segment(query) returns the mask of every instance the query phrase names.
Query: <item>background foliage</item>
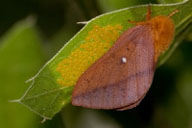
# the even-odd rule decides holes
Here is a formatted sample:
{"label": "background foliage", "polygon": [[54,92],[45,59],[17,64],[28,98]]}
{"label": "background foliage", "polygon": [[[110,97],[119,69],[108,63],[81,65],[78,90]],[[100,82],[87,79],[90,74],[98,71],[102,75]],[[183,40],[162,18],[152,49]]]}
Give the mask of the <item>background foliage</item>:
{"label": "background foliage", "polygon": [[179,2],[179,0],[145,0],[141,2],[140,0],[56,0],[14,0],[2,0],[0,3],[0,84],[0,127],[19,128],[25,128],[27,127],[36,128],[40,127],[45,128],[53,127],[58,128],[66,127],[67,128],[99,128],[103,128],[112,127],[116,128],[127,127],[135,127],[184,128],[192,128],[192,66],[191,68],[192,62],[192,45],[191,41],[192,37],[190,33],[186,36],[181,44],[174,52],[165,64],[158,68],[155,74],[153,85],[145,98],[137,108],[130,110],[121,112],[84,109],[69,105],[66,107],[51,120],[47,121],[43,124],[39,123],[42,119],[23,106],[15,103],[8,102],[9,100],[18,99],[28,87],[30,83],[24,83],[24,81],[36,74],[40,67],[56,53],[82,26],[75,23],[78,21],[87,21],[96,16],[105,12],[136,5],[151,3],[172,3]]}

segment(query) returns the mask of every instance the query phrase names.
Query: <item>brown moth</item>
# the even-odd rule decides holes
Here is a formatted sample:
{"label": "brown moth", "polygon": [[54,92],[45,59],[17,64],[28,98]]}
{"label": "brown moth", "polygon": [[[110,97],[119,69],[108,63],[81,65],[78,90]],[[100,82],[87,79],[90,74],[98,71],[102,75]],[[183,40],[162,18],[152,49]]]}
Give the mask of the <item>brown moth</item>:
{"label": "brown moth", "polygon": [[146,18],[146,21],[140,22],[129,22],[137,24],[136,26],[125,31],[118,39],[109,51],[105,54],[83,73],[78,80],[73,91],[72,98],[72,103],[73,105],[96,109],[113,109],[124,110],[132,108],[137,106],[141,101],[144,97],[148,91],[151,85],[153,78],[156,64],[159,56],[165,49],[169,47],[174,35],[174,23],[170,17],[175,14],[177,10],[172,13],[168,16],[157,16],[151,19],[151,13],[149,5],[148,10]]}

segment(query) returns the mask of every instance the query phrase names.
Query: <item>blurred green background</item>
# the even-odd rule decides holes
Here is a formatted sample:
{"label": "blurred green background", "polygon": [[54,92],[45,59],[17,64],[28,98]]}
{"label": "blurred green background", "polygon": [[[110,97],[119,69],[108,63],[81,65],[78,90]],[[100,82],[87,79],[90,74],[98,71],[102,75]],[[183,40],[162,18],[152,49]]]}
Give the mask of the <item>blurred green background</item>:
{"label": "blurred green background", "polygon": [[173,3],[181,1],[179,0],[1,0],[0,3],[0,127],[5,128],[123,128],[127,127],[138,128],[192,128],[192,65],[192,34],[189,34],[164,65],[157,69],[154,78],[153,84],[147,95],[138,107],[133,109],[121,112],[117,111],[108,111],[85,109],[69,105],[66,107],[51,120],[49,120],[44,123],[40,123],[42,119],[25,107],[19,104],[8,102],[8,101],[20,98],[30,84],[24,82],[36,74],[39,69],[79,30],[84,26],[82,25],[77,25],[76,22],[89,20],[94,17],[103,13],[118,9],[136,5],[151,3]]}

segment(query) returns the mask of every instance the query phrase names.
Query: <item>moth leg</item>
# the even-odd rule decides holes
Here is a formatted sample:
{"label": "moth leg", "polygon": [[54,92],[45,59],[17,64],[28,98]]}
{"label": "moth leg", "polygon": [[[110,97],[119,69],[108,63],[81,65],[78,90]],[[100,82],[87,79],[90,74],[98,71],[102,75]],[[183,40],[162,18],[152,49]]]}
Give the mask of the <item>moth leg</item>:
{"label": "moth leg", "polygon": [[146,21],[138,21],[134,21],[128,20],[128,22],[132,24],[139,25],[146,24],[146,22],[147,20],[148,22],[151,18],[151,6],[149,4],[147,8],[146,20]]}
{"label": "moth leg", "polygon": [[128,20],[129,23],[134,24],[135,24],[135,25],[139,23],[141,21],[134,21]]}
{"label": "moth leg", "polygon": [[151,6],[149,4],[147,8],[146,21],[149,21],[151,18]]}

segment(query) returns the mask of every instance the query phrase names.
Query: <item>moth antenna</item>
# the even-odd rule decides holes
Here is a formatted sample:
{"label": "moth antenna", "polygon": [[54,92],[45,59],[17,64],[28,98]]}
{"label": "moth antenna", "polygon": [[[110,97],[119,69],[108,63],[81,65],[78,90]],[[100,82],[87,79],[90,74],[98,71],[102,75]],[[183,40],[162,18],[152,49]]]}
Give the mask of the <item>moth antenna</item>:
{"label": "moth antenna", "polygon": [[172,11],[168,16],[169,18],[173,16],[174,15],[180,11],[176,9],[177,10]]}
{"label": "moth antenna", "polygon": [[146,21],[150,20],[151,18],[151,5],[148,5],[147,8]]}

